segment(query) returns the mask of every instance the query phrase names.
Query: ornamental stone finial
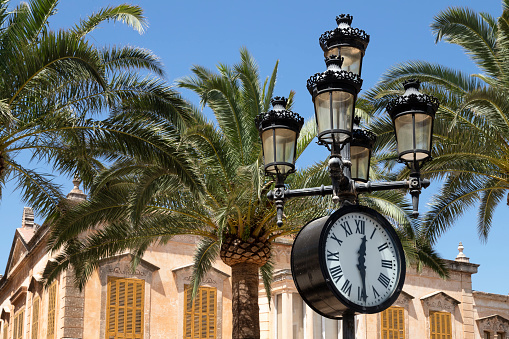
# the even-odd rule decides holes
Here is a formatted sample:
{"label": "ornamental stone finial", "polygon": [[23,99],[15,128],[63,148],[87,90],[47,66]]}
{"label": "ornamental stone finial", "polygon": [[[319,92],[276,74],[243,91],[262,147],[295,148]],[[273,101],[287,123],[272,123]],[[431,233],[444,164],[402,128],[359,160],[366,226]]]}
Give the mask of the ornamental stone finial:
{"label": "ornamental stone finial", "polygon": [[81,180],[79,174],[80,173],[76,173],[73,178],[72,182],[74,186],[73,188],[67,196],[67,199],[74,200],[86,200],[86,195],[79,187]]}
{"label": "ornamental stone finial", "polygon": [[458,249],[459,253],[456,258],[455,261],[465,262],[469,262],[469,258],[463,253],[464,246],[463,246],[462,242],[459,242]]}

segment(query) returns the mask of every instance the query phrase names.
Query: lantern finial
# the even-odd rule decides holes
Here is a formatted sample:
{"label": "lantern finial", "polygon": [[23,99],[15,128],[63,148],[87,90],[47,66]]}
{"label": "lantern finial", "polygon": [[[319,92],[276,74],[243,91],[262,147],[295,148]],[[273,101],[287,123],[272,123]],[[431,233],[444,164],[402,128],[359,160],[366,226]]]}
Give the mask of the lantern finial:
{"label": "lantern finial", "polygon": [[336,16],[336,21],[338,25],[338,26],[342,24],[346,24],[349,26],[351,26],[353,20],[353,16],[352,16],[349,14],[341,14],[338,16]]}

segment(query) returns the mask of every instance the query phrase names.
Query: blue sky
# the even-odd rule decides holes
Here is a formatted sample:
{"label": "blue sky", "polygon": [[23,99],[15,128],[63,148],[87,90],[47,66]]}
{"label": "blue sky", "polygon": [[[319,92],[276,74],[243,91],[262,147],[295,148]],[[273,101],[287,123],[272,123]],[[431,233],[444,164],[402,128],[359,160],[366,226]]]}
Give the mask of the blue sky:
{"label": "blue sky", "polygon": [[[258,63],[263,78],[270,74],[277,60],[280,62],[275,94],[284,97],[292,90],[296,91],[294,110],[309,120],[313,115],[313,106],[305,85],[308,78],[315,73],[324,71],[323,54],[318,43],[319,36],[327,30],[335,28],[335,16],[345,12],[354,16],[353,27],[364,29],[371,37],[363,64],[364,91],[373,86],[388,68],[400,62],[412,60],[425,60],[475,73],[475,66],[459,47],[441,42],[436,45],[429,26],[436,14],[450,6],[467,6],[477,11],[487,12],[497,17],[501,14],[501,2],[497,0],[429,0],[425,2],[393,0],[381,1],[265,1],[180,1],[138,0],[129,3],[141,5],[149,22],[149,28],[142,36],[119,23],[105,23],[91,35],[97,45],[122,45],[129,44],[150,49],[161,58],[166,68],[166,79],[171,82],[180,77],[189,75],[192,65],[201,65],[212,69],[218,62],[232,64],[238,61],[240,47],[246,46]],[[437,250],[446,259],[456,258],[458,242],[463,241],[465,253],[473,263],[480,264],[479,272],[473,276],[473,289],[481,291],[503,294],[509,293],[506,282],[509,277],[509,266],[500,264],[504,259],[504,250],[509,233],[506,227],[509,214],[509,207],[503,203],[497,210],[488,242],[482,243],[476,234],[476,212],[472,210],[459,220],[438,242]],[[4,189],[0,207],[1,230],[3,235],[0,239],[0,275],[4,271],[15,228],[20,227],[23,205],[11,184]],[[127,1],[90,0],[86,1],[62,0],[58,6],[58,13],[49,20],[52,29],[65,28],[105,6],[121,4]],[[327,152],[314,145],[296,165],[306,166],[325,157]],[[420,210],[424,211],[431,195],[439,187],[435,182],[421,197]],[[57,178],[67,192],[72,189],[71,178]],[[188,92],[183,92],[184,96],[197,104],[197,97]]]}

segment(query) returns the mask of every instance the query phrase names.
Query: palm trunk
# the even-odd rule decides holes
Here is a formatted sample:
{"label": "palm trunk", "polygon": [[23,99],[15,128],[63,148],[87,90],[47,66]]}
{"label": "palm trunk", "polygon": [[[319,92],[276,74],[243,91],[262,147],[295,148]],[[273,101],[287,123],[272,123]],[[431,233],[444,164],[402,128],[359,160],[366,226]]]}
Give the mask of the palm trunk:
{"label": "palm trunk", "polygon": [[260,339],[259,313],[258,298],[259,280],[258,265],[250,263],[239,263],[232,266],[232,300],[233,320],[232,339]]}

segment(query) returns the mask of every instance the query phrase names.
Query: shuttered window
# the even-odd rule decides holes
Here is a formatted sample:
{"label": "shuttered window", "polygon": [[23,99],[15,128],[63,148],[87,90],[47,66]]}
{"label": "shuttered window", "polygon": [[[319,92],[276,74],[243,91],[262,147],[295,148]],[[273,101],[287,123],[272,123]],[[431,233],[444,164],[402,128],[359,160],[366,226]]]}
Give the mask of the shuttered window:
{"label": "shuttered window", "polygon": [[47,339],[53,339],[55,338],[55,334],[56,306],[56,282],[54,282],[50,287],[48,291],[48,311],[47,322],[48,320],[47,329]]}
{"label": "shuttered window", "polygon": [[381,313],[382,333],[382,339],[404,339],[405,337],[404,307],[390,307]]}
{"label": "shuttered window", "polygon": [[16,313],[14,320],[13,337],[13,339],[20,339],[23,337],[24,321],[24,309]]}
{"label": "shuttered window", "polygon": [[186,285],[184,299],[186,303],[185,305],[184,320],[184,339],[216,339],[217,302],[217,293],[216,288],[200,287],[194,300],[191,300],[192,292],[189,285]]}
{"label": "shuttered window", "polygon": [[38,339],[39,316],[40,301],[39,297],[36,297],[33,302],[32,307],[32,324],[31,335],[31,339]]}
{"label": "shuttered window", "polygon": [[108,293],[107,324],[106,339],[139,339],[143,338],[144,291],[145,280],[108,277]]}
{"label": "shuttered window", "polygon": [[451,339],[452,337],[451,314],[446,312],[430,312],[429,318],[430,320],[430,339]]}
{"label": "shuttered window", "polygon": [[3,324],[3,339],[8,339],[8,324],[9,326],[8,322],[4,321]]}

